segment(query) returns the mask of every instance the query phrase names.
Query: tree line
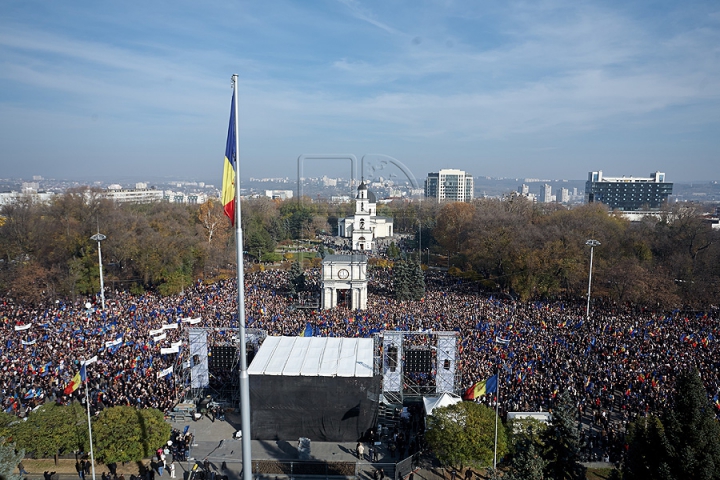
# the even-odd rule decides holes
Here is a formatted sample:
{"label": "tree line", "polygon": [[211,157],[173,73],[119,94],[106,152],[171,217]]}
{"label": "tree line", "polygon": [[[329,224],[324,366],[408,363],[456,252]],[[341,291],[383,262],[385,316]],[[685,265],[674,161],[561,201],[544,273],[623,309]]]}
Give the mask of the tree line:
{"label": "tree line", "polygon": [[[50,402],[46,402],[24,420],[6,413],[0,413],[0,438],[5,438],[15,451],[38,458],[55,458],[56,462],[60,455],[67,455],[78,451],[89,452],[89,440],[86,409],[78,401],[65,406]],[[119,406],[104,409],[92,419],[93,442],[94,453],[97,460],[106,464],[141,460],[152,456],[156,449],[165,445],[170,437],[171,427],[164,419],[163,413],[156,409],[139,409],[127,406]]]}
{"label": "tree line", "polygon": [[703,219],[701,207],[691,204],[679,204],[658,218],[648,217],[639,222],[631,222],[595,203],[569,208],[556,204],[535,204],[522,197],[511,195],[501,199],[482,199],[469,203],[424,203],[409,204],[396,211],[396,228],[414,228],[415,246],[448,256],[451,272],[478,283],[478,289],[505,292],[523,300],[546,298],[579,298],[587,295],[590,249],[585,243],[590,239],[599,240],[600,246],[594,248],[592,296],[611,302],[629,303],[652,308],[702,308],[715,304],[720,288],[720,232]]}
{"label": "tree line", "polygon": [[[436,265],[449,266],[452,273],[477,284],[479,290],[504,292],[524,300],[544,298],[578,298],[586,295],[588,284],[589,248],[585,244],[589,238],[601,242],[594,250],[592,297],[612,302],[632,303],[645,307],[660,308],[679,307],[701,308],[713,304],[720,290],[720,233],[704,222],[696,205],[682,205],[656,218],[630,223],[595,203],[571,208],[550,204],[535,204],[522,197],[511,195],[501,199],[478,199],[471,203],[438,203],[430,201],[396,201],[378,206],[378,214],[394,218],[394,230],[408,237],[397,244],[424,259],[423,252],[434,255]],[[99,280],[97,243],[89,238],[99,231],[108,237],[101,244],[106,289],[140,293],[151,288],[163,294],[177,293],[197,279],[229,276],[234,266],[234,234],[218,200],[199,205],[159,203],[141,205],[115,204],[96,189],[77,188],[56,196],[48,203],[35,203],[29,195],[0,209],[0,294],[34,304],[98,292]],[[333,235],[338,221],[354,211],[352,202],[337,205],[308,199],[282,201],[256,197],[242,202],[243,246],[248,258],[271,261],[278,245],[294,239],[312,239],[319,235]]]}

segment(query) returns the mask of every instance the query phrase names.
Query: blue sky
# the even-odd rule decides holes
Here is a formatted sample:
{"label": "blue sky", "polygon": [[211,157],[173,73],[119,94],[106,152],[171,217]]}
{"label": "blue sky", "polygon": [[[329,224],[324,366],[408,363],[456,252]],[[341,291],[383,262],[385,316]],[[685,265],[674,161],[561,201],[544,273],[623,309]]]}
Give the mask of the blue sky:
{"label": "blue sky", "polygon": [[[295,176],[297,156],[310,153],[383,154],[397,158],[419,177],[441,168],[461,168],[477,176],[585,179],[588,171],[600,169],[608,176],[645,176],[658,169],[674,182],[720,180],[720,5],[715,1],[469,1],[331,0],[303,1],[88,1],[48,2],[4,0],[0,5],[0,177],[43,177],[96,179],[169,177],[220,182],[231,95],[230,75],[239,73],[241,176]],[[348,175],[346,164],[307,163],[306,175]]]}

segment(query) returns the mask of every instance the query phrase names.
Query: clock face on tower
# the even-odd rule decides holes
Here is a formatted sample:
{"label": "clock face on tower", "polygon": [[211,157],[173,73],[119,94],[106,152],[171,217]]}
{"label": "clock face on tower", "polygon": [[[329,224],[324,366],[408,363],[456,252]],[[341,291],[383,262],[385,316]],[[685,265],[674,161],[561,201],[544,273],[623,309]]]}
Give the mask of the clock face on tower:
{"label": "clock face on tower", "polygon": [[338,277],[341,279],[346,279],[349,277],[349,273],[347,269],[340,269],[338,272]]}

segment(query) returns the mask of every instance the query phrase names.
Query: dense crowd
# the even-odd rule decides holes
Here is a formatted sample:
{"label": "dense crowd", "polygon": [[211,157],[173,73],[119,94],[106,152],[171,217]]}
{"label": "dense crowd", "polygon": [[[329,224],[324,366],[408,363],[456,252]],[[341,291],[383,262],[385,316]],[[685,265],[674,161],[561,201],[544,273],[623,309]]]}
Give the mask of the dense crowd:
{"label": "dense crowd", "polygon": [[[316,336],[368,337],[386,330],[457,332],[461,391],[501,370],[501,406],[504,411],[552,410],[557,391],[568,388],[577,401],[578,410],[592,418],[612,438],[611,416],[626,422],[639,415],[660,410],[672,394],[675,374],[692,366],[700,371],[710,398],[717,401],[720,390],[720,335],[717,308],[707,312],[658,312],[630,306],[594,303],[590,320],[585,317],[585,305],[577,301],[525,302],[477,294],[473,286],[438,272],[426,274],[427,292],[423,301],[404,303],[374,292],[388,292],[392,281],[388,270],[374,269],[371,275],[367,310],[353,312],[343,308],[321,311],[293,307],[296,300],[286,295],[288,273],[278,269],[246,274],[246,326],[266,330],[268,335],[296,335],[309,330]],[[160,354],[162,349],[187,342],[187,327],[201,326],[211,329],[209,344],[228,343],[235,334],[237,289],[234,279],[208,284],[198,282],[179,295],[164,297],[151,293],[136,296],[123,291],[109,294],[106,309],[59,301],[41,308],[29,308],[6,299],[0,305],[0,380],[3,410],[23,416],[40,403],[50,400],[63,404],[84,396],[82,389],[67,394],[65,390],[84,360],[97,356],[97,362],[87,366],[91,402],[95,410],[119,404],[170,410],[182,391],[179,372],[187,358],[187,348],[179,347],[179,353]],[[318,271],[308,272],[308,289],[319,288]],[[506,347],[494,342],[499,337],[510,341]],[[494,403],[493,396],[485,396],[479,400]]]}

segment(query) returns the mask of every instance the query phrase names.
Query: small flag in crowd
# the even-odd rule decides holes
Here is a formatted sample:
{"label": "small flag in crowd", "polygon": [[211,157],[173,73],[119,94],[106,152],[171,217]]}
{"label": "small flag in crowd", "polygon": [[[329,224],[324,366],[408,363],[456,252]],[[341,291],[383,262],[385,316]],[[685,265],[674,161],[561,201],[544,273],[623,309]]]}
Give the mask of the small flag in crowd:
{"label": "small flag in crowd", "polygon": [[77,390],[81,382],[81,376],[80,372],[77,372],[68,385],[64,390],[65,395],[69,395],[73,393],[73,392]]}

